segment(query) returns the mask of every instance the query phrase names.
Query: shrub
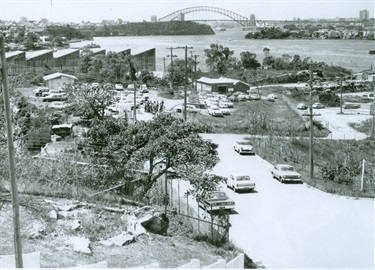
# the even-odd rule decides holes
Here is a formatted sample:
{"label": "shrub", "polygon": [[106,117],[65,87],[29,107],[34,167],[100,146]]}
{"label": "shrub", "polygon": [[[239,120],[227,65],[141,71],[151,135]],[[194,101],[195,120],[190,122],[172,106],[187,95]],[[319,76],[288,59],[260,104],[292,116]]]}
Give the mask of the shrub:
{"label": "shrub", "polygon": [[330,107],[335,107],[340,106],[340,102],[341,102],[340,98],[337,94],[329,92],[324,92],[319,95],[319,101],[323,104]]}

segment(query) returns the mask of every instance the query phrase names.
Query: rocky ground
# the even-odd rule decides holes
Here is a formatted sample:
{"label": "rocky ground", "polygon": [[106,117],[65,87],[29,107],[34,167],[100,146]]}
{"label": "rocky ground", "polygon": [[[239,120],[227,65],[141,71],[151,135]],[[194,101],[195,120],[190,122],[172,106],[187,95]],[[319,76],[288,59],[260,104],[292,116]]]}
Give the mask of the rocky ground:
{"label": "rocky ground", "polygon": [[[225,248],[219,248],[204,242],[195,241],[187,236],[193,233],[184,221],[175,216],[170,216],[168,230],[159,209],[147,206],[143,207],[120,205],[102,206],[71,200],[20,195],[20,217],[23,253],[41,252],[41,268],[63,268],[106,261],[109,268],[125,268],[143,266],[157,263],[164,268],[174,268],[189,262],[193,258],[200,260],[202,266],[211,264],[222,258],[229,260],[235,257],[239,253],[230,244]],[[12,209],[9,194],[2,194],[0,198],[2,203],[0,214],[1,241],[0,254],[5,255],[14,254]]]}

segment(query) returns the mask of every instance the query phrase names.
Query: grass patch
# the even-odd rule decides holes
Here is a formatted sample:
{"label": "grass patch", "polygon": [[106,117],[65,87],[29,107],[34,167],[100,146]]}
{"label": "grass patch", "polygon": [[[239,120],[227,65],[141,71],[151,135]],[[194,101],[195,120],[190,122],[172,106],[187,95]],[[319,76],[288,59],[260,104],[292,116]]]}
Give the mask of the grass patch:
{"label": "grass patch", "polygon": [[[258,150],[257,151],[260,156],[272,164],[283,163],[288,163],[294,166],[297,171],[301,173],[303,181],[311,186],[330,193],[355,197],[375,197],[375,180],[374,176],[375,158],[374,154],[375,150],[375,142],[368,140],[357,141],[351,140],[314,140],[314,178],[310,180],[309,161],[309,142],[308,138],[296,138],[286,139],[282,137],[270,136],[262,138],[250,136],[248,138]],[[364,179],[364,190],[360,191],[361,181],[361,163],[363,159],[366,160]],[[327,168],[335,174],[329,180],[323,172]]]}
{"label": "grass patch", "polygon": [[[308,136],[309,132],[304,126],[305,120],[296,112],[291,108],[288,102],[279,97],[275,102],[270,102],[266,100],[239,102],[235,104],[235,108],[231,115],[229,115],[222,117],[214,117],[210,115],[204,114],[189,115],[190,121],[193,121],[203,123],[211,127],[214,133],[254,134],[261,135],[271,134],[283,136]],[[324,137],[328,136],[329,132],[326,128],[316,128],[315,132],[315,136],[320,137]]]}

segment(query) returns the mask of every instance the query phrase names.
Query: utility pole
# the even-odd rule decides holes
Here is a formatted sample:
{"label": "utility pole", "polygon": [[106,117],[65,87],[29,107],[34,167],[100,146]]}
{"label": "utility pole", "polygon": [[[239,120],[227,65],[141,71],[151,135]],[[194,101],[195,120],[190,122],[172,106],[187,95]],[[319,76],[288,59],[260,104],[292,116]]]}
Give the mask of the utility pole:
{"label": "utility pole", "polygon": [[[375,136],[375,81],[372,82],[373,92],[373,96],[372,113],[372,121],[371,138],[373,138],[374,140]],[[370,110],[371,112],[371,108],[370,106]],[[374,77],[373,80],[375,79]]]}
{"label": "utility pole", "polygon": [[169,202],[168,189],[168,180],[167,173],[168,173],[167,169],[169,165],[169,163],[167,159],[165,166],[165,177],[164,181],[165,179],[164,194],[165,192],[164,197],[164,201],[163,201],[165,209],[164,208],[165,214],[166,216],[167,214],[168,206]]}
{"label": "utility pole", "polygon": [[187,76],[187,53],[188,49],[192,49],[194,47],[183,46],[185,47],[178,47],[175,49],[184,49],[185,51],[185,72],[184,89],[184,110],[183,115],[185,123],[187,120]]}
{"label": "utility pole", "polygon": [[310,99],[309,109],[309,113],[307,114],[301,114],[304,116],[309,116],[309,120],[310,128],[309,132],[310,136],[309,141],[309,158],[310,176],[310,180],[314,179],[313,178],[314,170],[313,151],[313,116],[318,116],[321,114],[313,114],[313,106],[312,108],[313,102],[312,96],[313,88],[313,77],[312,64],[310,64],[310,77],[309,81],[310,91],[309,99]]}
{"label": "utility pole", "polygon": [[14,235],[14,240],[15,260],[16,268],[23,268],[22,247],[20,229],[19,210],[18,191],[16,179],[15,166],[15,157],[13,139],[13,133],[12,128],[10,102],[8,90],[8,86],[7,71],[5,54],[4,43],[4,38],[2,34],[0,36],[1,62],[1,73],[3,93],[4,104],[5,114],[7,133],[8,151],[9,159],[9,172],[11,184],[12,196],[13,219]]}
{"label": "utility pole", "polygon": [[197,63],[197,57],[200,55],[194,55],[194,63],[193,61],[194,67],[194,78],[193,83],[195,92],[197,92],[196,76],[196,71],[197,65],[198,61]]}
{"label": "utility pole", "polygon": [[163,62],[163,70],[165,73],[166,63],[166,58],[164,57],[162,58]]}
{"label": "utility pole", "polygon": [[137,84],[135,80],[134,83],[134,97],[133,112],[133,119],[135,125],[137,120],[136,117],[136,94]]}
{"label": "utility pole", "polygon": [[170,67],[171,71],[170,78],[171,76],[170,83],[170,88],[173,89],[173,58],[176,57],[177,57],[177,55],[173,55],[173,49],[177,49],[172,47],[166,49],[170,49],[170,55],[168,55],[166,56],[171,58],[171,65],[170,63],[171,69]]}
{"label": "utility pole", "polygon": [[342,87],[342,80],[340,77],[339,81],[340,93],[340,114],[343,114],[343,109],[342,111],[343,107],[343,102]]}

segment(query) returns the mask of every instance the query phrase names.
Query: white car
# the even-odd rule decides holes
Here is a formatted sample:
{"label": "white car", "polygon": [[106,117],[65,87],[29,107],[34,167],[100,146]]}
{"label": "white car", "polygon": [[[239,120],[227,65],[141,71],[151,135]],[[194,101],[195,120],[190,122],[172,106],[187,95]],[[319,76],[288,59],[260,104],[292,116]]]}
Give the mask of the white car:
{"label": "white car", "polygon": [[254,154],[254,152],[253,147],[249,141],[245,140],[238,140],[233,144],[234,150],[240,154]]}
{"label": "white car", "polygon": [[272,102],[276,102],[275,101],[276,98],[274,94],[270,94],[267,96],[267,100]]}
{"label": "white car", "polygon": [[239,190],[254,190],[256,186],[255,182],[252,181],[249,175],[241,174],[234,174],[230,175],[227,181],[227,187],[233,189],[234,193],[235,192]]}
{"label": "white car", "polygon": [[326,107],[322,104],[318,102],[314,103],[312,106],[312,108],[317,109],[325,108]]}
{"label": "white car", "polygon": [[[196,106],[190,104],[186,104],[186,109],[187,113],[199,113],[200,111],[200,109],[196,108]],[[175,109],[177,113],[182,113],[184,110],[184,105],[178,105],[180,106],[176,106]]]}
{"label": "white car", "polygon": [[224,101],[220,100],[219,102],[219,106],[222,108],[234,108],[234,103],[229,101]]}
{"label": "white car", "polygon": [[216,106],[212,106],[208,108],[208,113],[212,116],[216,117],[220,117],[224,116],[224,115],[221,108],[220,108]]}
{"label": "white car", "polygon": [[224,116],[225,115],[230,115],[231,114],[231,110],[227,108],[219,106],[221,107],[218,108],[220,108]]}
{"label": "white car", "polygon": [[308,109],[308,106],[303,103],[299,103],[297,106],[297,109],[301,110],[305,110]]}
{"label": "white car", "polygon": [[49,107],[55,109],[63,109],[67,107],[67,104],[64,102],[58,101],[54,101],[56,102],[51,102],[51,104],[49,104]]}
{"label": "white car", "polygon": [[290,182],[301,182],[301,175],[297,172],[295,171],[293,166],[286,164],[276,164],[272,170],[271,171],[272,176],[278,180],[282,183],[289,181]]}
{"label": "white car", "polygon": [[47,87],[39,87],[35,89],[34,88],[33,92],[35,95],[36,96],[42,96],[42,94],[50,91],[51,90]]}

